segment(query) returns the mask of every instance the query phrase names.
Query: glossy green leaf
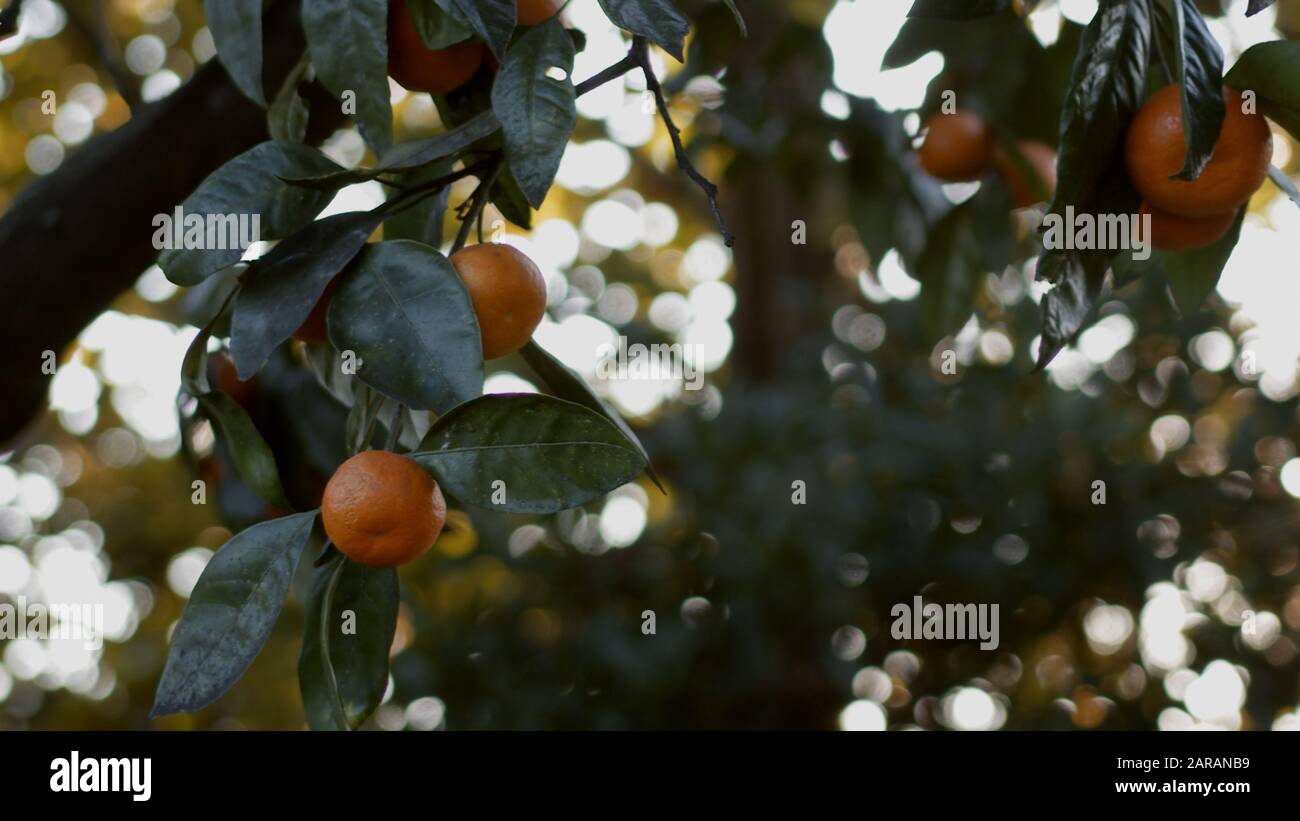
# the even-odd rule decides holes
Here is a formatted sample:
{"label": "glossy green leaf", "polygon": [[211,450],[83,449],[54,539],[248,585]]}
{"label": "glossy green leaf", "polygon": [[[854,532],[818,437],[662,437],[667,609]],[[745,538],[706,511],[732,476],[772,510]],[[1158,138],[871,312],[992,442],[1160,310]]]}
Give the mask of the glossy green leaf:
{"label": "glossy green leaf", "polygon": [[203,0],[208,28],[212,35],[221,62],[233,82],[246,96],[264,108],[267,104],[262,83],[263,53],[262,20],[263,0]]}
{"label": "glossy green leaf", "polygon": [[381,701],[387,686],[389,653],[395,633],[400,601],[397,571],[392,568],[372,568],[336,556],[314,572],[312,589],[306,609],[303,642],[298,665],[300,690],[308,723],[313,730],[346,730],[359,728]]}
{"label": "glossy green leaf", "polygon": [[1180,92],[1184,134],[1187,152],[1185,164],[1175,178],[1191,182],[1197,178],[1209,162],[1219,137],[1225,115],[1222,91],[1223,65],[1222,51],[1191,0],[1160,0],[1156,6],[1164,27],[1169,33],[1175,76]]}
{"label": "glossy green leaf", "polygon": [[289,73],[268,110],[267,117],[268,126],[272,139],[300,143],[304,141],[309,118],[309,110],[306,102],[299,93],[299,88],[311,66],[309,54],[304,54],[297,66]]}
{"label": "glossy green leaf", "polygon": [[231,334],[231,352],[239,377],[246,380],[261,369],[273,351],[299,328],[308,316],[329,283],[358,253],[383,220],[386,212],[381,208],[368,212],[350,212],[331,216],[318,221],[276,247],[249,270],[235,303]]}
{"label": "glossy green leaf", "polygon": [[[646,459],[608,419],[580,405],[538,394],[495,394],[461,405],[439,419],[411,457],[431,473],[443,488],[461,501],[485,508],[511,512],[544,514],[578,506],[609,492],[632,480],[646,468]],[[502,503],[492,497],[502,489],[506,496]]]}
{"label": "glossy green leaf", "polygon": [[1042,332],[1035,370],[1045,368],[1059,351],[1078,334],[1091,314],[1102,294],[1107,267],[1106,258],[1101,255],[1082,252],[1066,252],[1043,257],[1039,266],[1049,265],[1053,270],[1039,273],[1057,284],[1043,296],[1040,306],[1042,317]]}
{"label": "glossy green leaf", "polygon": [[316,522],[316,510],[259,523],[235,536],[214,555],[196,584],[173,635],[165,667],[159,683],[151,716],[197,711],[217,700],[242,676],[265,643],[281,611],[295,569]]}
{"label": "glossy green leaf", "polygon": [[285,498],[273,452],[256,428],[249,414],[227,394],[214,390],[197,397],[200,406],[217,427],[221,439],[231,454],[243,482],[269,505],[287,509],[291,507]]}
{"label": "glossy green leaf", "polygon": [[414,2],[408,2],[407,7],[415,27],[426,47],[432,50],[444,49],[469,39],[474,35],[474,31],[464,19],[447,11],[438,3],[428,0],[418,0]]}
{"label": "glossy green leaf", "polygon": [[[340,167],[316,149],[290,142],[270,141],[258,145],[227,163],[208,177],[180,206],[184,215],[220,216],[260,215],[260,240],[276,240],[289,236],[310,223],[332,198],[332,193],[312,191],[289,185],[280,178],[296,176],[312,177],[339,171]],[[163,250],[157,262],[172,282],[184,286],[193,286],[215,273],[238,262],[246,249],[181,249]]]}
{"label": "glossy green leaf", "polygon": [[1187,252],[1165,252],[1165,271],[1170,290],[1179,309],[1185,315],[1197,312],[1216,287],[1223,270],[1238,241],[1246,210],[1242,207],[1232,228],[1217,242],[1205,248]]}
{"label": "glossy green leaf", "polygon": [[[540,206],[550,188],[576,123],[575,92],[571,77],[575,56],[573,44],[557,18],[552,18],[530,30],[514,44],[502,65],[492,89],[492,108],[503,127],[508,164],[528,201],[535,209]],[[563,80],[548,75],[555,69],[563,71]]]}
{"label": "glossy green leaf", "polygon": [[690,26],[689,21],[676,6],[672,0],[598,0],[608,18],[618,27],[633,34],[644,36],[673,56],[680,62],[684,60],[684,42]]}
{"label": "glossy green leaf", "polygon": [[[383,223],[384,240],[408,239],[421,242],[434,248],[440,248],[443,243],[443,230],[451,191],[449,187],[443,187],[440,191],[422,198],[414,205],[393,215]],[[449,160],[430,165],[399,175],[397,180],[404,188],[431,182],[450,173],[452,164]]]}
{"label": "glossy green leaf", "polygon": [[489,47],[499,60],[507,53],[516,23],[516,0],[451,0],[452,4],[470,26]]}
{"label": "glossy green leaf", "polygon": [[518,182],[508,167],[502,169],[495,182],[490,193],[490,201],[508,221],[526,230],[531,229],[533,212]]}
{"label": "glossy green leaf", "polygon": [[1300,140],[1300,84],[1295,81],[1300,75],[1300,42],[1273,41],[1257,44],[1246,50],[1225,77],[1225,84],[1237,89],[1253,91],[1258,97],[1261,110],[1290,133],[1293,138]]}
{"label": "glossy green leaf", "polygon": [[520,350],[521,356],[557,397],[584,406],[601,415],[613,424],[645,460],[647,474],[662,492],[663,487],[651,463],[650,456],[634,431],[624,418],[606,402],[594,393],[582,376],[545,350],[532,340]]}
{"label": "glossy green leaf", "polygon": [[328,322],[331,343],[339,350],[353,350],[359,359],[358,378],[386,395],[416,409],[441,412],[481,394],[483,380],[481,338],[469,294],[449,261],[439,252],[420,243],[402,240],[370,246],[345,275],[329,307]]}
{"label": "glossy green leaf", "polygon": [[387,73],[388,52],[387,39],[388,0],[303,0],[302,21],[310,53],[321,83],[340,99],[354,103],[358,125],[368,145],[378,153],[392,145],[392,114]]}

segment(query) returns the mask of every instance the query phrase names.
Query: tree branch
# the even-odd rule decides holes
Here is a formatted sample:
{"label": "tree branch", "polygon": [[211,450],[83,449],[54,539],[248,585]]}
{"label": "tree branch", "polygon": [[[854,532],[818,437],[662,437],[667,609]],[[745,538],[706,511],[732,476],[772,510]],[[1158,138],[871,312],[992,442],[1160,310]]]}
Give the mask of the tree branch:
{"label": "tree branch", "polygon": [[464,211],[460,216],[461,222],[460,230],[449,253],[453,254],[465,247],[474,224],[483,211],[490,197],[491,189],[504,164],[504,155],[498,154],[491,164],[471,197],[467,202],[467,207],[461,206]]}

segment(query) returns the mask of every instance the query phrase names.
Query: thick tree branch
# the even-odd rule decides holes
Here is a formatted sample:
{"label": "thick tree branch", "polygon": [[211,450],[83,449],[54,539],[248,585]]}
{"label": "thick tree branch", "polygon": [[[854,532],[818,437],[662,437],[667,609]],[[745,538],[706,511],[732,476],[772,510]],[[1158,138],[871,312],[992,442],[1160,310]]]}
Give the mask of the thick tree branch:
{"label": "thick tree branch", "polygon": [[[0,405],[0,443],[11,441],[40,410],[50,379],[40,368],[44,350],[61,354],[83,329],[154,261],[152,218],[169,211],[191,193],[207,175],[238,154],[267,139],[265,113],[237,91],[215,59],[171,96],[140,108],[128,123],[73,150],[58,171],[29,183],[0,219],[0,345],[8,360]],[[270,6],[265,24],[267,81],[275,89],[296,63],[305,46],[298,20],[298,2],[278,2]],[[313,137],[319,139],[333,131],[343,118],[333,100],[313,107]]]}

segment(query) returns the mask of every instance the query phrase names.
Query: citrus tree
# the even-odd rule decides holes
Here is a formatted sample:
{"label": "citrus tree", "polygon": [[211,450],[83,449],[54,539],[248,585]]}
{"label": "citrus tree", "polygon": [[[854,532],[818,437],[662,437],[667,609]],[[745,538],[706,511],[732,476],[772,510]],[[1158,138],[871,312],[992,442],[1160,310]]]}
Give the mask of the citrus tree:
{"label": "citrus tree", "polygon": [[[444,527],[447,494],[456,502],[503,512],[546,514],[577,506],[621,486],[648,469],[646,452],[628,426],[573,372],[530,340],[546,309],[546,285],[534,263],[512,247],[486,241],[483,215],[488,202],[522,228],[548,193],[576,121],[575,98],[631,71],[640,71],[673,136],[682,166],[714,200],[717,191],[687,161],[649,57],[653,45],[681,59],[689,23],[669,0],[601,0],[608,17],[631,36],[627,57],[577,86],[570,75],[583,39],[564,28],[558,0],[303,0],[300,19],[307,39],[297,66],[278,89],[264,89],[261,0],[208,0],[205,7],[222,63],[244,94],[265,108],[272,140],[257,145],[214,172],[178,206],[176,236],[157,261],[172,283],[193,288],[221,275],[230,283],[209,323],[196,337],[183,366],[181,407],[187,427],[204,418],[213,423],[244,484],[283,515],[252,525],[225,544],[200,578],[175,632],[153,710],[154,715],[201,709],[222,695],[247,669],[276,623],[295,569],[320,522],[327,546],[312,559],[316,568],[299,668],[303,702],[312,728],[355,729],[383,697],[400,596],[395,568],[427,551]],[[238,400],[209,378],[209,356],[229,357],[225,383],[232,388],[257,374],[293,338],[323,387],[350,409],[346,427],[348,458],[328,481],[320,510],[292,512],[273,453]],[[305,141],[309,111],[299,89],[316,77],[355,121],[376,159],[369,167],[345,170]],[[387,77],[434,95],[446,130],[430,138],[394,143]],[[519,352],[554,394],[483,395],[484,360]],[[241,263],[242,248],[209,242],[212,219],[259,214],[263,239],[279,243],[252,263]],[[391,196],[378,208],[317,218],[340,188],[373,179],[385,184]],[[444,256],[442,231],[452,183],[471,176],[479,182],[467,201],[456,205],[460,228]]]}

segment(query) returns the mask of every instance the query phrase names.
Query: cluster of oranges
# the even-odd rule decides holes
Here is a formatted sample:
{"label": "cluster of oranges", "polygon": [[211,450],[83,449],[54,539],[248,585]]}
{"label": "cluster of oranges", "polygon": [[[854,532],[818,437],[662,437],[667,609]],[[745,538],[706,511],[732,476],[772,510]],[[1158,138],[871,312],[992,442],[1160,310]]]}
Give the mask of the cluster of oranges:
{"label": "cluster of oranges", "polygon": [[995,144],[994,136],[983,118],[970,111],[959,110],[952,113],[935,113],[925,123],[925,138],[917,154],[923,169],[933,177],[948,182],[967,182],[980,179],[991,166],[1000,172],[1010,191],[1014,208],[1025,208],[1043,200],[1040,192],[1051,198],[1056,187],[1056,152],[1049,146],[1037,140],[1019,140],[1012,153]]}
{"label": "cluster of oranges", "polygon": [[1242,93],[1225,86],[1221,88],[1226,112],[1222,130],[1208,164],[1196,180],[1187,182],[1170,178],[1182,169],[1186,158],[1180,89],[1170,84],[1150,97],[1131,122],[1125,142],[1125,160],[1131,182],[1143,199],[1140,214],[1151,216],[1151,241],[1154,247],[1177,251],[1193,250],[1215,243],[1233,226],[1239,209],[1263,183],[1271,163],[1273,148],[1271,132],[1265,117],[1256,112],[1247,113]]}
{"label": "cluster of oranges", "polygon": [[[320,510],[325,530],[332,543],[349,559],[373,567],[392,567],[407,563],[424,553],[437,539],[446,521],[446,502],[436,482],[413,460],[391,452],[372,450],[356,454],[339,467],[326,485]],[[536,264],[519,250],[504,244],[485,243],[461,249],[449,258],[468,292],[479,325],[484,359],[507,356],[527,344],[544,315],[547,296],[545,281]],[[461,87],[494,57],[484,44],[473,40],[435,51],[424,46],[405,0],[390,0],[388,38],[390,75],[408,90],[443,95]],[[294,336],[303,342],[324,342],[327,338],[327,309],[337,287],[338,279],[331,282]],[[518,0],[517,23],[534,26],[557,14],[564,0]]]}
{"label": "cluster of oranges", "polygon": [[[1264,182],[1272,157],[1271,131],[1263,115],[1247,110],[1241,93],[1225,86],[1222,90],[1226,119],[1210,160],[1197,180],[1187,182],[1171,178],[1181,170],[1186,159],[1180,88],[1171,84],[1151,96],[1135,116],[1127,132],[1124,151],[1130,181],[1141,196],[1140,215],[1150,215],[1151,243],[1157,248],[1176,251],[1195,250],[1215,243],[1230,229],[1240,208]],[[927,119],[924,140],[917,153],[921,165],[930,175],[948,182],[976,181],[992,166],[1005,178],[1015,208],[1027,207],[1042,198],[1034,192],[1053,194],[1056,180],[1056,154],[1048,145],[1030,140],[1015,143],[1019,159],[997,145],[984,119],[969,111],[936,114]],[[1025,169],[1037,176],[1038,186],[1027,184]]]}

